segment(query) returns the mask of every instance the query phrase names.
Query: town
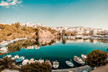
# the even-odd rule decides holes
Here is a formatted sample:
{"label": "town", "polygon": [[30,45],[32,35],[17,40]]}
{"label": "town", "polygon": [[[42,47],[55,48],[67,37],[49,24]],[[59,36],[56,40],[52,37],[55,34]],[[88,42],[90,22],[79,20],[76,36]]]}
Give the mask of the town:
{"label": "town", "polygon": [[[60,36],[76,36],[80,38],[81,37],[87,36],[85,37],[90,36],[99,37],[104,38],[108,37],[107,34],[108,36],[108,30],[104,30],[101,28],[96,28],[86,27],[79,26],[75,27],[49,27],[52,29],[56,30],[57,34],[58,32]],[[40,26],[43,27],[50,28],[44,25],[42,25],[38,23],[33,23],[35,24],[31,23],[25,23],[27,24],[23,24],[21,25],[26,25],[28,27],[32,27],[36,28]]]}

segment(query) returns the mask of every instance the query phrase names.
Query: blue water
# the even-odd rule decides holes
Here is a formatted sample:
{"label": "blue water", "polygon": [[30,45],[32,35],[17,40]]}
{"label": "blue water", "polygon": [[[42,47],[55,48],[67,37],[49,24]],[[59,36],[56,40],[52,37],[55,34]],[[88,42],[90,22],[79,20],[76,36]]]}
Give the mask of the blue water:
{"label": "blue water", "polygon": [[[60,42],[58,43],[53,44],[55,45],[46,46],[42,46],[38,49],[25,49],[23,48],[19,51],[13,52],[15,53],[10,52],[10,53],[4,55],[12,54],[10,55],[14,56],[16,55],[23,56],[27,59],[31,59],[32,58],[37,59],[37,60],[41,58],[45,60],[48,59],[52,61],[58,60],[60,63],[60,67],[58,68],[69,68],[65,63],[66,60],[74,59],[73,58],[74,55],[81,57],[81,54],[85,54],[86,55],[90,52],[94,50],[97,50],[98,49],[102,51],[108,52],[107,50],[108,46],[108,44],[106,44],[99,42],[95,43],[87,42],[81,42],[83,43],[79,42],[77,43],[75,42],[63,44]],[[75,63],[74,62],[75,66],[81,66],[79,65]],[[0,57],[2,57],[1,55]]]}

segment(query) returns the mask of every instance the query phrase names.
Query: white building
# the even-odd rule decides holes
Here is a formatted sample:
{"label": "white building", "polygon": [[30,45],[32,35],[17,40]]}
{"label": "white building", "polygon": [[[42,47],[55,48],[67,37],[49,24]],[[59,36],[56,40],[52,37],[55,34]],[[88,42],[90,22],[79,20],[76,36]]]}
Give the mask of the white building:
{"label": "white building", "polygon": [[26,25],[28,27],[36,27],[34,28],[41,26],[42,26],[42,25],[38,23],[34,23],[34,24],[29,22],[22,25]]}
{"label": "white building", "polygon": [[34,49],[34,46],[30,46],[28,47],[26,48],[28,49]]}
{"label": "white building", "polygon": [[0,53],[7,53],[8,51],[8,47],[2,47],[4,48],[0,48]]}

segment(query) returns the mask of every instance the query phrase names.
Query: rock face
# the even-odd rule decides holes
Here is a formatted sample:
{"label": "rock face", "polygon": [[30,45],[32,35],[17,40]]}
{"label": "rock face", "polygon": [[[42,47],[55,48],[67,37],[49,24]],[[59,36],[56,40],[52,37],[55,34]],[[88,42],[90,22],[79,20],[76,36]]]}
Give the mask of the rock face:
{"label": "rock face", "polygon": [[51,42],[51,41],[55,39],[56,36],[49,31],[45,30],[39,30],[38,35],[38,42],[40,45],[43,44],[47,44]]}
{"label": "rock face", "polygon": [[39,38],[48,38],[55,37],[50,31],[44,30],[39,30],[38,35]]}

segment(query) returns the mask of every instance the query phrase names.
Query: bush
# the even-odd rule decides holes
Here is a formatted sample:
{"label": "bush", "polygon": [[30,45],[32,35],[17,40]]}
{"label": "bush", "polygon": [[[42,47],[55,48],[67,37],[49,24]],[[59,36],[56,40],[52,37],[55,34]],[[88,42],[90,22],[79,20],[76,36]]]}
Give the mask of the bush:
{"label": "bush", "polygon": [[31,27],[21,26],[19,22],[18,23],[10,24],[12,25],[4,24],[0,24],[0,30],[1,28],[0,33],[0,40],[11,40],[16,38],[27,37],[31,37],[34,32],[35,34],[35,28]]}
{"label": "bush", "polygon": [[107,57],[107,53],[103,51],[97,50],[95,50],[93,51],[87,55],[86,63],[92,67],[94,67],[101,66],[99,65],[105,64],[106,61],[105,61]]}
{"label": "bush", "polygon": [[18,70],[21,72],[51,72],[51,66],[47,63],[42,63],[42,64],[38,62],[33,63],[25,65],[23,65],[20,67],[19,67],[14,63],[15,62],[10,59],[12,58],[5,57],[2,59],[0,59],[0,72],[5,69]]}
{"label": "bush", "polygon": [[14,61],[11,60],[11,58],[5,57],[2,59],[0,59],[0,72],[4,69],[16,69],[14,67],[16,66],[14,65],[13,64]]}
{"label": "bush", "polygon": [[50,65],[46,63],[41,63],[43,64],[36,62],[34,63],[25,65],[21,67],[21,72],[51,72],[51,66]]}

